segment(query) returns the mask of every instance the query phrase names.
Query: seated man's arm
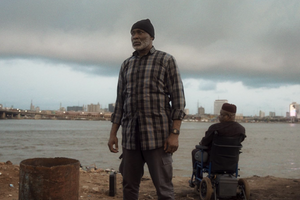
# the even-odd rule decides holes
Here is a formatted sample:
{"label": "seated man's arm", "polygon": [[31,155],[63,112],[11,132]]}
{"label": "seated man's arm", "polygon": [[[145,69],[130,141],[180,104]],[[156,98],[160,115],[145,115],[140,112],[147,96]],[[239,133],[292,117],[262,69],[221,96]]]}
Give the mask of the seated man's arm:
{"label": "seated man's arm", "polygon": [[203,137],[199,144],[205,146],[210,146],[212,142],[214,135],[214,131],[213,131],[209,129],[208,129],[205,134],[205,137]]}

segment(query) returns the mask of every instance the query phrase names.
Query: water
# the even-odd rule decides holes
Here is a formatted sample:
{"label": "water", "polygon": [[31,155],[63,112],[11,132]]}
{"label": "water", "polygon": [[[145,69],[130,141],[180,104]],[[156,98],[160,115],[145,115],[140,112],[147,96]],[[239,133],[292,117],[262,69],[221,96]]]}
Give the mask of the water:
{"label": "water", "polygon": [[[28,158],[47,157],[65,157],[78,159],[83,166],[91,166],[94,164],[99,168],[112,168],[117,170],[120,162],[118,158],[121,153],[114,154],[109,151],[107,145],[111,123],[106,121],[80,121],[58,120],[0,120],[0,162],[5,162],[9,160],[14,164],[18,164],[23,160]],[[296,124],[280,123],[276,124],[262,123],[244,123],[243,125],[246,129],[247,137],[244,142],[239,164],[241,177],[249,177],[254,175],[263,176],[271,175],[272,176],[288,178],[300,178],[300,150],[299,146],[300,136],[300,124]],[[180,139],[180,146],[177,152],[173,156],[174,163],[173,164],[175,176],[191,176],[191,151],[194,147],[202,138],[210,123],[195,123],[191,122],[182,124]],[[121,134],[119,130],[118,134],[120,149],[121,147]]]}

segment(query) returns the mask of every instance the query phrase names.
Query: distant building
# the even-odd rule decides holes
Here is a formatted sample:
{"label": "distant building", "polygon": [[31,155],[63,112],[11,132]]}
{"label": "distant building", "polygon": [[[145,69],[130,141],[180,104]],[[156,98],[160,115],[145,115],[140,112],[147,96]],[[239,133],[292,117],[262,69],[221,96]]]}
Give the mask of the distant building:
{"label": "distant building", "polygon": [[198,115],[200,115],[200,116],[205,114],[205,110],[202,106],[198,108]]}
{"label": "distant building", "polygon": [[31,99],[30,110],[33,111],[35,110],[35,106],[33,104]]}
{"label": "distant building", "polygon": [[237,113],[235,117],[236,122],[237,121],[239,121],[243,120],[243,114],[239,114]]}
{"label": "distant building", "polygon": [[264,112],[260,110],[259,113],[259,117],[261,118],[265,117],[265,112]]}
{"label": "distant building", "polygon": [[185,114],[188,115],[189,115],[189,109],[184,109]]}
{"label": "distant building", "polygon": [[269,116],[271,117],[275,117],[276,116],[275,112],[269,112]]}
{"label": "distant building", "polygon": [[49,110],[42,110],[41,113],[44,114],[53,114],[53,111]]}
{"label": "distant building", "polygon": [[224,103],[228,103],[228,100],[215,100],[214,105],[214,113],[215,115],[219,115],[220,113],[220,109],[221,111],[222,106]]}
{"label": "distant building", "polygon": [[59,111],[63,112],[67,110],[63,107],[62,106],[61,102],[60,105]]}
{"label": "distant building", "polygon": [[109,111],[108,108],[101,108],[100,111],[102,113],[113,113]]}
{"label": "distant building", "polygon": [[300,110],[300,105],[295,102],[294,102],[290,104],[289,109],[290,117],[300,118],[300,113],[299,108]]}
{"label": "distant building", "polygon": [[80,111],[84,111],[84,106],[68,106],[67,109],[67,111],[77,111],[75,112]]}
{"label": "distant building", "polygon": [[36,112],[40,112],[41,110],[39,106],[38,105],[35,109]]}
{"label": "distant building", "polygon": [[100,112],[100,105],[98,101],[98,104],[93,104],[87,105],[87,112]]}
{"label": "distant building", "polygon": [[110,112],[114,112],[115,107],[115,103],[111,103],[113,104],[109,104],[108,107],[108,111]]}

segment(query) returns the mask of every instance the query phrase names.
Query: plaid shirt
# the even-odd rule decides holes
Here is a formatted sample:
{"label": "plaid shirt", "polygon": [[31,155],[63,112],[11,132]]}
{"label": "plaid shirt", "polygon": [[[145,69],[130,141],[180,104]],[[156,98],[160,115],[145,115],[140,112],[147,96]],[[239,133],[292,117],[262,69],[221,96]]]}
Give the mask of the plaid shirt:
{"label": "plaid shirt", "polygon": [[[182,120],[185,115],[184,111],[185,103],[184,91],[182,82],[177,65],[174,58],[165,52],[159,51],[152,47],[149,53],[143,57],[139,57],[135,51],[132,56],[123,62],[120,70],[117,91],[117,96],[114,113],[112,115],[111,122],[122,125],[122,146],[127,149],[136,149],[138,139],[142,150],[150,150],[163,147],[164,143],[169,135],[173,120]],[[138,122],[138,132],[136,128]]]}

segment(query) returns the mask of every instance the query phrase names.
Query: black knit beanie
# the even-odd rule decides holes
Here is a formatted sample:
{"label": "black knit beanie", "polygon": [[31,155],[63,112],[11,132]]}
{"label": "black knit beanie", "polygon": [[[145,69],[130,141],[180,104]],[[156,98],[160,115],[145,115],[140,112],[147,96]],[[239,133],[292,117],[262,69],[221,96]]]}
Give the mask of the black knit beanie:
{"label": "black knit beanie", "polygon": [[146,20],[141,20],[137,22],[134,24],[133,25],[130,32],[134,29],[141,29],[148,33],[150,36],[154,38],[155,33],[154,32],[154,28],[152,24],[149,19],[144,19]]}

